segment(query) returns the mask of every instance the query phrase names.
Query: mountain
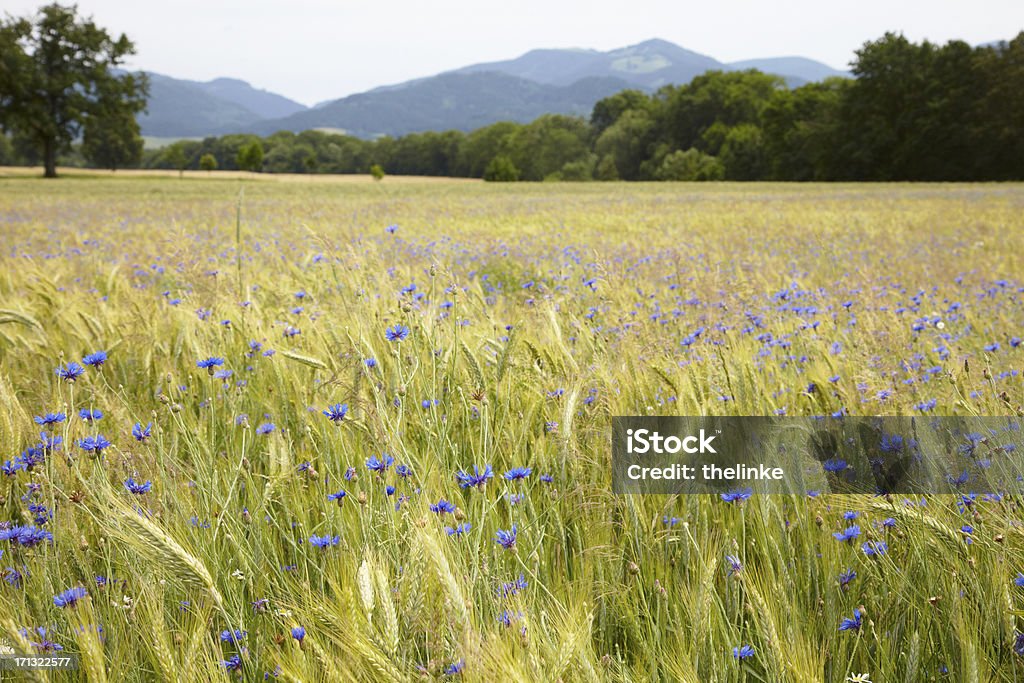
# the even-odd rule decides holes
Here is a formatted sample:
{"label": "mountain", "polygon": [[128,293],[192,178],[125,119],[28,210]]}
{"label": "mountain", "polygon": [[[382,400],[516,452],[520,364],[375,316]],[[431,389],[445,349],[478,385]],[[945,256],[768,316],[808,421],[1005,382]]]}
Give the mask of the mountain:
{"label": "mountain", "polygon": [[268,134],[281,130],[331,129],[362,137],[448,129],[469,130],[503,120],[526,122],[546,113],[589,115],[595,101],[628,87],[652,91],[666,84],[684,84],[708,70],[735,70],[755,68],[784,77],[790,86],[848,74],[816,61],[800,57],[767,58],[726,63],[663,40],[655,39],[605,52],[586,49],[537,49],[511,60],[475,64],[433,76],[382,87],[319,104],[311,108],[235,79],[221,78],[208,82],[186,81],[152,73],[148,113],[139,117],[144,135],[164,137],[189,137],[242,132]]}
{"label": "mountain", "polygon": [[776,74],[785,77],[791,86],[802,83],[820,81],[832,77],[850,77],[849,73],[835,69],[823,63],[803,57],[778,57],[774,58],[753,59],[728,63],[727,67],[731,70],[739,70],[756,69],[766,73]]}
{"label": "mountain", "polygon": [[254,88],[242,80],[221,78],[206,82],[184,80],[149,72],[150,92],[146,112],[138,116],[143,135],[165,137],[200,137],[224,130],[240,130],[262,120],[287,116],[306,109],[303,105],[276,94]]}
{"label": "mountain", "polygon": [[686,83],[707,70],[723,68],[723,64],[710,57],[687,50],[667,41],[654,39],[636,45],[604,52],[574,49],[566,50],[533,50],[513,60],[472,65],[459,69],[456,73],[498,72],[554,85],[567,85],[586,77],[610,77],[624,79],[632,87],[655,89],[663,85]]}
{"label": "mountain", "polygon": [[708,70],[741,70],[754,68],[784,77],[791,85],[821,80],[831,76],[848,76],[848,74],[811,59],[795,57],[756,59],[730,63],[723,63],[711,57],[685,49],[665,40],[653,39],[635,45],[603,52],[592,50],[570,49],[533,50],[513,60],[477,64],[457,69],[455,73],[473,73],[495,71],[545,83],[565,85],[585,77],[611,77],[624,79],[633,87],[652,90],[667,84],[684,84]]}
{"label": "mountain", "polygon": [[329,128],[362,137],[455,129],[467,131],[503,120],[527,122],[547,113],[588,115],[596,101],[628,87],[628,83],[622,79],[586,77],[565,86],[547,84],[496,72],[448,73],[394,87],[382,88],[333,101],[283,119],[259,122],[246,127],[245,131],[266,135],[281,130],[301,131],[313,128]]}

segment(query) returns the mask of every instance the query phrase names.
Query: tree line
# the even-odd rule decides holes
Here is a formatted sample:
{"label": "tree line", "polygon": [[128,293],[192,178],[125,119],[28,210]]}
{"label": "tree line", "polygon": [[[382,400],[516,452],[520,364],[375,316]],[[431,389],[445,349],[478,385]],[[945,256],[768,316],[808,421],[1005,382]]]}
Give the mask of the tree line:
{"label": "tree line", "polygon": [[[0,118],[0,164],[45,163],[48,176],[57,150],[63,163],[104,168],[237,169],[275,173],[359,173],[468,177],[497,181],[600,180],[976,181],[1024,179],[1024,31],[1011,41],[973,47],[961,41],[916,43],[891,32],[857,50],[850,78],[835,78],[790,89],[781,78],[756,71],[709,71],[685,85],[668,85],[652,93],[628,89],[597,102],[589,118],[551,114],[527,123],[499,122],[468,133],[457,131],[427,132],[368,140],[323,131],[279,132],[264,138],[240,134],[181,141],[161,149],[144,151],[134,118],[144,100],[145,80],[104,77],[102,64],[114,65],[134,48],[125,38],[113,40],[93,28],[82,35],[94,38],[105,59],[89,60],[92,71],[78,76],[91,87],[71,89],[80,114],[75,125],[39,125],[50,100],[43,98],[34,106],[17,105],[17,91],[6,97],[14,113]],[[13,45],[33,34],[25,23],[0,31],[0,47]],[[72,35],[76,25],[52,6],[43,9],[43,19]],[[0,103],[4,103],[4,75],[19,65],[7,58],[0,62]]]}

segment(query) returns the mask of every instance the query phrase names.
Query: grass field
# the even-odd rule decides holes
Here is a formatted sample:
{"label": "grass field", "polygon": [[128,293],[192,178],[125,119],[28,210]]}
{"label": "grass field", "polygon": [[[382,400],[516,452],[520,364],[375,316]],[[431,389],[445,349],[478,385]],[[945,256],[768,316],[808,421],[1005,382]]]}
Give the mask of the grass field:
{"label": "grass field", "polygon": [[[25,177],[0,178],[0,460],[0,638],[19,650],[79,654],[81,680],[243,680],[730,681],[840,681],[864,673],[873,681],[1018,681],[1024,673],[1024,538],[1019,497],[755,496],[736,504],[711,496],[614,496],[610,491],[610,418],[614,415],[1021,415],[1024,398],[1024,187],[1017,185],[857,185],[496,184],[388,179],[281,181],[224,176],[150,177],[119,173],[115,177],[85,174],[52,183]],[[862,533],[856,544],[835,540],[854,512]],[[866,556],[859,540],[887,541],[885,556]]]}

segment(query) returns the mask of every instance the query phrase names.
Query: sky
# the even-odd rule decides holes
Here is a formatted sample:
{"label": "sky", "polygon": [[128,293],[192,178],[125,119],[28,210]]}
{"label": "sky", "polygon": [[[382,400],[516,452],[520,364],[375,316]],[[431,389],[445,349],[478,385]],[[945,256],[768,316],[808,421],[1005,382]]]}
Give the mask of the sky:
{"label": "sky", "polygon": [[[78,10],[112,32],[128,34],[138,50],[127,66],[181,78],[204,80],[225,76],[239,78],[307,105],[480,62],[514,58],[531,49],[577,47],[607,50],[658,37],[726,62],[752,58],[800,55],[845,70],[859,46],[889,31],[901,31],[911,40],[941,42],[959,38],[973,44],[1011,38],[1024,29],[1024,0],[863,0],[857,3],[820,0],[528,0],[489,2],[485,0],[162,0],[78,0]],[[42,0],[0,0],[0,12],[20,16],[33,13]]]}

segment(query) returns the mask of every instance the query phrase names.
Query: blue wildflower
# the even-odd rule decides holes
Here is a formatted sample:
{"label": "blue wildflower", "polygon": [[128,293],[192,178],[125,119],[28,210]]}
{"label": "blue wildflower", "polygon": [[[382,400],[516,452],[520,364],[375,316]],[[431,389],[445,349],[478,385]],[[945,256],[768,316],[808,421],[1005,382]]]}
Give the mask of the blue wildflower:
{"label": "blue wildflower", "polygon": [[394,458],[383,452],[382,457],[372,456],[364,462],[369,470],[382,474],[394,463]]}
{"label": "blue wildflower", "polygon": [[102,450],[112,445],[110,441],[106,439],[103,435],[98,435],[94,437],[90,436],[78,441],[77,444],[82,450],[94,453],[97,455],[101,454]]}
{"label": "blue wildflower", "polygon": [[209,375],[214,376],[215,368],[224,364],[224,359],[219,357],[208,357],[208,358],[199,360],[196,364],[198,368],[205,369],[207,370]]}
{"label": "blue wildflower", "polygon": [[859,525],[853,525],[841,531],[833,533],[833,537],[837,540],[845,542],[850,542],[857,538],[860,534],[861,530]]}
{"label": "blue wildflower", "polygon": [[97,410],[93,410],[86,408],[82,408],[79,412],[79,416],[82,420],[87,421],[92,421],[102,419],[103,415],[101,411]]}
{"label": "blue wildflower", "polygon": [[460,536],[470,531],[472,527],[469,522],[465,522],[454,527],[448,526],[444,527],[445,531],[448,536]]}
{"label": "blue wildflower", "polygon": [[853,614],[853,618],[844,618],[839,625],[839,631],[859,631],[862,624],[862,617],[859,609],[854,609]]}
{"label": "blue wildflower", "polygon": [[524,479],[532,473],[532,469],[528,467],[516,467],[511,469],[504,474],[504,478],[509,481],[515,481]]}
{"label": "blue wildflower", "polygon": [[435,504],[431,504],[428,509],[437,514],[447,514],[445,513],[453,514],[456,510],[456,506],[452,503],[442,498]]}
{"label": "blue wildflower", "polygon": [[220,633],[220,640],[223,642],[235,643],[236,644],[240,642],[247,635],[246,631],[239,630],[225,630]]}
{"label": "blue wildflower", "polygon": [[260,435],[265,435],[273,432],[276,428],[275,424],[270,422],[265,422],[256,427],[256,433]]}
{"label": "blue wildflower", "polygon": [[135,423],[132,430],[133,437],[138,441],[142,442],[151,436],[152,422],[149,422],[145,427],[140,423]]}
{"label": "blue wildflower", "polygon": [[312,535],[309,539],[309,543],[317,548],[326,549],[332,546],[337,546],[340,541],[340,537],[336,535],[334,536],[322,536]]}
{"label": "blue wildflower", "polygon": [[83,364],[97,368],[101,367],[108,358],[106,351],[96,351],[85,356],[82,360]]}
{"label": "blue wildflower", "polygon": [[748,487],[741,489],[737,489],[720,494],[721,499],[726,502],[733,503],[738,503],[750,498],[753,492],[752,488]]}
{"label": "blue wildflower", "polygon": [[473,466],[473,473],[470,474],[466,471],[460,471],[456,473],[456,477],[459,481],[461,488],[472,488],[470,487],[482,488],[493,476],[492,465],[486,464],[482,473],[476,465]]}
{"label": "blue wildflower", "polygon": [[505,550],[510,550],[515,548],[517,539],[517,527],[514,523],[509,530],[498,529],[495,538],[495,542],[502,546]]}
{"label": "blue wildflower", "polygon": [[887,550],[887,543],[883,541],[869,541],[862,544],[861,548],[867,557],[879,557],[886,554]]}
{"label": "blue wildflower", "polygon": [[306,630],[301,626],[296,626],[291,629],[291,636],[301,644],[306,634]]}
{"label": "blue wildflower", "polygon": [[34,419],[35,423],[41,426],[47,426],[51,424],[61,423],[67,418],[64,412],[51,412],[41,416],[36,416]]}
{"label": "blue wildflower", "polygon": [[83,375],[85,371],[83,367],[77,363],[71,362],[64,366],[56,368],[55,373],[59,378],[69,382],[73,382]]}
{"label": "blue wildflower", "polygon": [[739,661],[740,661],[754,657],[755,652],[754,648],[750,645],[744,645],[733,648],[733,657]]}
{"label": "blue wildflower", "polygon": [[344,490],[340,490],[327,496],[328,500],[337,501],[338,505],[341,505],[343,501],[347,494]]}
{"label": "blue wildflower", "polygon": [[147,493],[152,489],[152,482],[148,480],[142,483],[136,482],[131,476],[123,483],[126,489],[133,494],[140,495]]}
{"label": "blue wildflower", "polygon": [[72,587],[53,597],[54,605],[60,608],[74,607],[77,602],[88,594],[84,587]]}
{"label": "blue wildflower", "polygon": [[400,342],[404,340],[408,337],[410,330],[407,326],[400,324],[395,324],[394,326],[387,329],[385,333],[386,339],[391,342]]}
{"label": "blue wildflower", "polygon": [[329,405],[326,410],[321,412],[331,421],[335,423],[341,422],[347,414],[348,410],[348,404],[340,404]]}
{"label": "blue wildflower", "polygon": [[857,575],[853,569],[848,569],[840,574],[838,578],[840,587],[845,590],[852,581],[856,579]]}

